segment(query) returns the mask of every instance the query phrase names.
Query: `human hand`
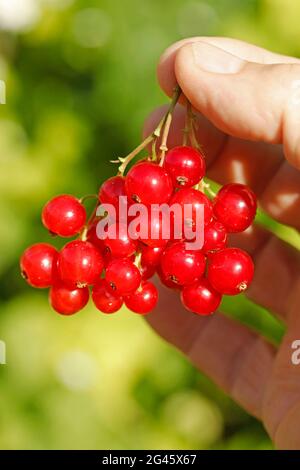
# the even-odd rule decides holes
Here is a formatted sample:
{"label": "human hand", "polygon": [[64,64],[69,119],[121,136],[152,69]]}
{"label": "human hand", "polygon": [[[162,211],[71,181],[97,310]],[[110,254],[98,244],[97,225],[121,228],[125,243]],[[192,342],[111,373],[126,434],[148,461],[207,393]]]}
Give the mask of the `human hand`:
{"label": "human hand", "polygon": [[[207,156],[208,177],[222,184],[235,181],[249,185],[257,195],[261,207],[270,215],[281,223],[300,229],[300,59],[279,55],[234,39],[198,37],[177,42],[163,54],[158,67],[159,82],[164,91],[170,96],[176,82],[198,112],[198,136]],[[177,295],[160,286],[160,301],[155,311],[148,316],[149,323],[163,337],[178,348],[202,371],[210,377],[250,413],[262,420],[276,447],[283,449],[300,449],[300,367],[292,363],[292,343],[300,337],[300,255],[298,251],[259,226],[255,226],[244,234],[232,237],[234,245],[246,249],[254,259],[256,271],[253,282],[246,294],[253,301],[270,310],[286,323],[287,329],[278,351],[264,339],[244,326],[218,313],[208,318],[203,318],[183,310]],[[170,135],[170,146],[180,145],[184,123],[184,109],[179,105],[175,111],[173,130]],[[164,112],[162,108],[150,115],[145,126],[147,134],[153,129]]]}

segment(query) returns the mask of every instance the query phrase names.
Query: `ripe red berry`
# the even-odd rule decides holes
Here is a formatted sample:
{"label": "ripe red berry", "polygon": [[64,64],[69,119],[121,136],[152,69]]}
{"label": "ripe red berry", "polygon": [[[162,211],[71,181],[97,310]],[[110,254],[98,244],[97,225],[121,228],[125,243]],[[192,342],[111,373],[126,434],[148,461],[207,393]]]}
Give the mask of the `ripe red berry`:
{"label": "ripe red berry", "polygon": [[138,240],[133,240],[129,237],[127,225],[123,223],[114,223],[109,227],[110,233],[112,234],[109,238],[103,239],[104,246],[109,253],[114,257],[118,258],[123,257],[129,257],[134,254],[137,249]]}
{"label": "ripe red berry", "polygon": [[250,188],[242,184],[232,183],[234,184],[227,184],[220,189],[214,201],[214,208],[213,208],[215,217],[223,224],[228,232],[242,232],[251,225],[255,217],[257,205],[256,202],[256,196]]}
{"label": "ripe red berry", "polygon": [[242,250],[237,248],[226,248],[213,254],[210,258],[208,269],[208,278],[211,284],[216,290],[222,294],[231,295],[236,295],[246,290],[251,283],[254,273],[254,267],[253,262],[249,254]]}
{"label": "ripe red berry", "polygon": [[44,207],[42,213],[42,221],[44,225],[51,233],[56,234],[62,237],[68,237],[73,236],[80,232],[84,225],[86,220],[86,212],[84,207],[78,199],[70,195],[60,195],[50,200]]}
{"label": "ripe red berry", "polygon": [[196,185],[205,176],[205,161],[203,155],[199,151],[192,147],[186,146],[178,146],[168,151],[165,158],[164,166],[169,173],[172,179],[174,187],[190,187]]}
{"label": "ripe red berry", "polygon": [[161,265],[162,271],[167,279],[169,279],[181,285],[185,285],[193,283],[197,279],[202,276],[205,270],[205,257],[201,251],[191,250],[186,249],[186,242],[177,242],[167,247],[161,258]]}
{"label": "ripe red berry", "polygon": [[141,261],[140,270],[141,276],[143,280],[149,279],[154,276],[154,275],[156,271],[156,267],[152,265],[145,264],[142,262]]}
{"label": "ripe red berry", "polygon": [[75,240],[66,244],[62,249],[58,256],[58,273],[60,278],[68,285],[76,286],[80,287],[93,284],[100,278],[104,265],[103,257],[96,247],[89,242]]}
{"label": "ripe red berry", "polygon": [[151,246],[143,245],[141,248],[141,262],[143,265],[154,266],[154,267],[158,266],[159,262],[160,262],[161,256],[164,250],[164,247]]}
{"label": "ripe red berry", "polygon": [[155,204],[167,203],[170,199],[173,192],[173,187],[171,178],[166,170],[155,163],[149,162],[142,162],[133,166],[129,171],[126,177],[125,187],[128,198],[132,201],[138,203],[142,203],[146,205]]}
{"label": "ripe red berry", "polygon": [[[201,206],[203,206],[204,214],[204,225],[208,225],[212,219],[212,205],[210,201],[204,193],[195,189],[191,188],[185,188],[176,192],[170,201],[170,205],[175,204],[180,204],[182,211],[182,232],[184,235],[184,226],[192,227],[193,231],[196,231],[197,218],[197,214],[200,214],[199,210]],[[187,216],[187,205],[191,206],[192,208],[191,218]],[[197,227],[197,231],[204,228],[202,227]]]}
{"label": "ripe red berry", "polygon": [[[164,220],[163,215],[161,211],[155,211],[149,210],[148,212],[147,225],[145,220],[145,227],[138,228],[140,233],[141,233],[140,240],[145,244],[152,247],[164,247],[169,240],[171,234],[172,236],[172,232],[169,221],[169,218]],[[143,228],[145,232],[145,236],[142,232]],[[165,225],[168,224],[168,226]]]}
{"label": "ripe red berry", "polygon": [[53,309],[60,314],[65,315],[71,315],[77,312],[83,308],[87,303],[89,299],[89,290],[87,287],[79,288],[72,288],[67,286],[63,284],[58,284],[51,287],[49,294],[49,301]]}
{"label": "ripe red berry", "polygon": [[178,290],[180,290],[182,286],[181,286],[176,282],[175,282],[171,279],[165,276],[165,275],[162,270],[160,264],[157,268],[157,274],[162,284],[168,288]]}
{"label": "ripe red berry", "polygon": [[223,224],[217,220],[213,220],[209,225],[205,227],[204,234],[204,244],[202,250],[205,253],[213,252],[225,248],[227,241],[227,232]]}
{"label": "ripe red berry", "polygon": [[112,204],[115,208],[118,215],[119,203],[119,196],[126,196],[125,187],[125,177],[119,176],[114,176],[105,181],[101,186],[99,192],[99,199],[102,204]]}
{"label": "ripe red berry", "polygon": [[90,227],[87,233],[87,241],[91,242],[102,254],[105,247],[104,245],[104,241],[102,239],[98,238],[96,230],[97,226],[97,222],[94,222]]}
{"label": "ripe red berry", "polygon": [[113,293],[109,287],[105,279],[101,279],[93,286],[92,293],[92,298],[95,305],[97,309],[104,313],[109,314],[117,312],[121,308],[123,303],[123,298]]}
{"label": "ripe red berry", "polygon": [[140,287],[134,292],[124,298],[125,304],[127,308],[136,313],[141,314],[146,314],[155,308],[158,300],[158,293],[156,288],[154,284],[148,281],[142,281]]}
{"label": "ripe red berry", "polygon": [[138,268],[127,258],[122,258],[118,259],[112,259],[107,266],[106,271],[106,280],[113,292],[114,292],[118,295],[125,295],[129,294],[134,291],[139,287],[141,280],[141,275]]}
{"label": "ripe red berry", "polygon": [[181,299],[183,304],[185,308],[191,311],[200,315],[209,315],[213,313],[219,306],[222,298],[221,294],[212,287],[207,279],[202,278],[194,283],[194,284],[184,287],[181,293]]}
{"label": "ripe red berry", "polygon": [[37,288],[45,288],[52,285],[54,274],[54,269],[56,262],[58,252],[54,247],[46,243],[37,243],[27,248],[21,256],[20,263],[21,274],[30,285]]}

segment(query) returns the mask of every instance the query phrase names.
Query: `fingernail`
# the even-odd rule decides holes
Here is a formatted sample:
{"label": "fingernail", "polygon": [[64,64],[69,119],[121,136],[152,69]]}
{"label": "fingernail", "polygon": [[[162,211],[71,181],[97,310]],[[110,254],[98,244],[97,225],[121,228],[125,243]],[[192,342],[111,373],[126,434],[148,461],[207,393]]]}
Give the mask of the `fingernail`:
{"label": "fingernail", "polygon": [[205,71],[213,73],[228,74],[232,74],[237,73],[241,69],[245,62],[245,61],[219,48],[203,42],[196,42],[192,44],[193,56],[195,65]]}

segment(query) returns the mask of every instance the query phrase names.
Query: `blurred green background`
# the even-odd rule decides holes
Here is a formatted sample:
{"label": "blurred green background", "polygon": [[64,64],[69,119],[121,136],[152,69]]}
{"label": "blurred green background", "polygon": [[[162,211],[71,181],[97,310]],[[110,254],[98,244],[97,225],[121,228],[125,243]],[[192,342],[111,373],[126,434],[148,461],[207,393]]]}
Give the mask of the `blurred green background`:
{"label": "blurred green background", "polygon": [[[222,35],[240,38],[287,54],[300,55],[299,28],[300,2],[296,0],[163,0],[0,0],[0,78],[7,83],[7,105],[0,105],[0,278],[1,309],[0,316],[0,338],[7,344],[7,365],[0,365],[0,449],[128,448],[267,449],[273,447],[261,425],[245,413],[194,368],[178,353],[156,336],[139,316],[124,311],[110,317],[98,313],[91,305],[74,317],[63,318],[51,311],[47,302],[47,292],[30,289],[18,275],[18,257],[27,245],[40,240],[50,241],[40,222],[40,211],[45,201],[59,192],[69,192],[79,196],[96,191],[100,183],[115,170],[107,160],[126,153],[139,142],[143,120],[154,107],[166,101],[156,82],[155,69],[160,53],[171,43],[181,38],[194,35]],[[229,314],[253,326],[275,341],[282,335],[282,327],[267,313],[246,300],[226,301],[225,307]],[[272,224],[279,234],[295,242],[294,233]]]}

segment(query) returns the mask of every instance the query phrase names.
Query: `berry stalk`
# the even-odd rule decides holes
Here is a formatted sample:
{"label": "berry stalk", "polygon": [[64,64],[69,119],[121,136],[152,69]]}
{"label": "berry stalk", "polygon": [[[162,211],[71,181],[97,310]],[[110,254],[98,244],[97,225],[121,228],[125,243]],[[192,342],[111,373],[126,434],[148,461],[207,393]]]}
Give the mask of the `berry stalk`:
{"label": "berry stalk", "polygon": [[164,116],[160,121],[157,126],[152,133],[148,136],[131,152],[125,157],[119,157],[118,160],[112,160],[111,163],[122,163],[118,168],[119,175],[123,176],[129,163],[144,149],[152,143],[154,147],[157,140],[161,135],[163,129],[166,128],[166,131],[163,132],[163,136],[162,141],[160,148],[162,153],[160,159],[164,159],[163,158],[167,149],[166,143],[172,119],[172,114],[175,107],[179,99],[181,92],[181,88],[177,85],[174,89],[172,100],[167,112]]}

